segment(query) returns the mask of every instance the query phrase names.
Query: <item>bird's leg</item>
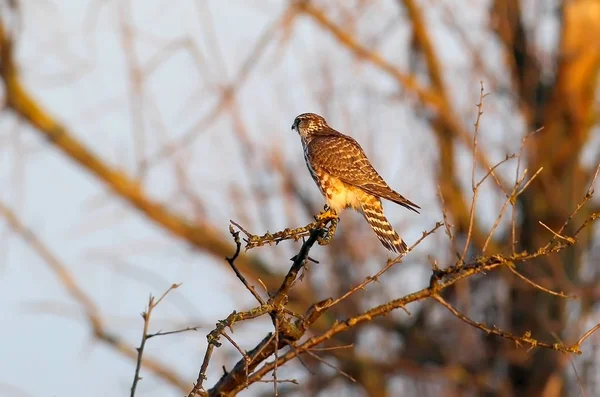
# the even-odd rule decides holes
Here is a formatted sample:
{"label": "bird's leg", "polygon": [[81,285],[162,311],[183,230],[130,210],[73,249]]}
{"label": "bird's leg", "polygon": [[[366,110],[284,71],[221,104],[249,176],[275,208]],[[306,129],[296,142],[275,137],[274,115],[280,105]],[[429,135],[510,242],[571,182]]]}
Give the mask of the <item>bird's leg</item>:
{"label": "bird's leg", "polygon": [[316,223],[325,226],[329,221],[330,225],[326,230],[326,234],[322,237],[319,237],[317,241],[318,241],[319,245],[325,245],[329,244],[333,237],[335,233],[339,219],[337,214],[335,210],[331,209],[329,206],[325,205],[323,210],[321,211],[319,215],[315,216]]}
{"label": "bird's leg", "polygon": [[336,214],[336,217],[331,219],[330,220],[331,223],[327,231],[325,236],[320,238],[317,240],[320,246],[321,245],[326,245],[330,243],[334,236],[336,231],[339,220],[339,219]]}

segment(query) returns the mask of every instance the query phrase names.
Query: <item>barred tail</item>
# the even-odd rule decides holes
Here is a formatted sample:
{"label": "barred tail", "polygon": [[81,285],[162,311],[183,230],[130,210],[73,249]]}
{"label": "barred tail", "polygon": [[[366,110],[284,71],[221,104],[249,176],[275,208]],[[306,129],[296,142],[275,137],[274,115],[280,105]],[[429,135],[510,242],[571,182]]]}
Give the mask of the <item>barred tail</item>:
{"label": "barred tail", "polygon": [[405,253],[407,250],[407,246],[404,241],[400,238],[386,218],[383,211],[383,207],[380,199],[373,196],[371,196],[361,202],[362,212],[366,220],[370,225],[383,245],[390,251],[400,253]]}

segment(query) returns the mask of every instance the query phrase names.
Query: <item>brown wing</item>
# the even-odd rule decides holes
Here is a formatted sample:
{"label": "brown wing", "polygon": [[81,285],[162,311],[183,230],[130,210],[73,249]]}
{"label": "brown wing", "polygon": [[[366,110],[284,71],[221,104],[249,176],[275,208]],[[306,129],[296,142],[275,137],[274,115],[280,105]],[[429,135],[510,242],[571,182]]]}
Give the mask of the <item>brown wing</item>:
{"label": "brown wing", "polygon": [[309,144],[308,159],[313,167],[319,167],[346,183],[357,187],[375,196],[389,200],[416,212],[420,207],[393,190],[389,186],[377,172],[371,164],[357,141],[340,133],[318,136],[313,138]]}

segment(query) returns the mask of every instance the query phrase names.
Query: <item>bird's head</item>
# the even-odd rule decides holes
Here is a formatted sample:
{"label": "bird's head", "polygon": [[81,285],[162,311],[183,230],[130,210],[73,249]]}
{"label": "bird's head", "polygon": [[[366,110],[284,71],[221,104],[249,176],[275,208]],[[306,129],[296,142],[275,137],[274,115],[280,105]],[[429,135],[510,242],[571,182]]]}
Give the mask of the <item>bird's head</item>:
{"label": "bird's head", "polygon": [[301,138],[305,139],[318,132],[323,131],[327,124],[323,117],[313,113],[303,113],[296,117],[292,126],[291,129],[297,131]]}

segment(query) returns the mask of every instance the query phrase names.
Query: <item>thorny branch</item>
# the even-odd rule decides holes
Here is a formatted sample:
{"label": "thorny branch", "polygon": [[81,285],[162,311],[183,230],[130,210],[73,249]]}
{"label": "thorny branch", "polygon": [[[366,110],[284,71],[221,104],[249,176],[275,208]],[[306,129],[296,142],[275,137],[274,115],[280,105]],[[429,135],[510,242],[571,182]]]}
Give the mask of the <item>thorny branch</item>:
{"label": "thorny branch", "polygon": [[[270,334],[254,349],[250,352],[228,373],[224,375],[215,387],[226,387],[231,384],[236,384],[240,379],[247,380],[249,371],[251,371],[265,359],[284,346],[283,341],[294,341],[299,339],[310,324],[316,321],[321,312],[320,308],[323,304],[313,305],[306,315],[293,322],[285,309],[289,292],[300,270],[305,264],[310,250],[319,237],[327,232],[323,229],[313,229],[309,237],[303,244],[299,252],[293,259],[293,263],[278,291],[265,304],[243,312],[232,312],[226,319],[219,322],[214,330],[207,335],[208,345],[196,384],[188,396],[206,395],[203,385],[208,367],[214,348],[222,346],[219,340],[223,334],[225,328],[232,328],[235,323],[258,317],[266,314],[270,314],[276,327],[275,333]],[[275,347],[271,343],[274,338],[279,341]]]}
{"label": "thorny branch", "polygon": [[431,296],[443,306],[449,310],[452,314],[466,323],[485,332],[489,335],[494,335],[514,341],[519,347],[523,345],[529,345],[531,349],[538,347],[542,347],[564,352],[579,354],[581,354],[580,348],[580,344],[576,343],[570,346],[566,346],[559,343],[550,343],[542,341],[539,341],[533,338],[530,331],[527,331],[523,336],[517,336],[505,331],[501,330],[494,326],[490,327],[484,324],[475,321],[463,314],[439,295],[435,294]]}
{"label": "thorny branch", "polygon": [[[515,273],[515,263],[524,263],[539,257],[559,252],[576,243],[579,232],[591,222],[600,217],[599,213],[592,213],[572,236],[554,236],[547,244],[534,253],[522,252],[506,256],[499,254],[480,257],[465,264],[463,257],[459,257],[454,265],[444,269],[434,266],[428,287],[353,316],[341,322],[336,322],[324,333],[300,342],[307,330],[324,312],[376,280],[395,264],[402,261],[402,256],[388,262],[385,267],[373,276],[369,277],[336,300],[330,298],[312,305],[303,315],[293,314],[286,307],[289,293],[297,280],[298,274],[308,259],[308,254],[315,242],[322,240],[333,233],[325,225],[335,226],[337,218],[323,217],[323,212],[315,221],[305,227],[257,236],[251,234],[236,223],[231,222],[246,235],[246,248],[249,249],[290,239],[296,240],[309,234],[309,238],[305,241],[276,293],[265,303],[247,282],[234,263],[241,246],[238,232],[229,227],[237,246],[236,254],[227,259],[237,276],[259,301],[260,305],[247,311],[233,312],[207,335],[208,345],[196,383],[188,396],[211,396],[234,395],[241,390],[256,382],[264,382],[262,378],[273,370],[274,391],[277,396],[277,368],[305,353],[311,355],[311,350],[336,335],[360,324],[385,315],[396,309],[406,310],[406,304],[430,298],[434,299],[462,321],[483,331],[515,342],[517,346],[547,348],[566,353],[581,354],[581,343],[600,327],[596,326],[584,334],[576,343],[569,345],[538,340],[529,331],[520,336],[507,331],[475,321],[462,313],[440,295],[442,291],[468,277],[489,272],[504,266]],[[249,352],[245,352],[224,332],[225,328],[232,328],[235,323],[266,315],[272,316],[274,331],[265,336],[262,341]],[[214,347],[220,347],[220,336],[223,336],[243,355],[230,372],[225,372],[213,387],[207,391],[203,386]],[[552,291],[518,273],[519,278],[535,288],[559,297],[570,297],[564,293]],[[540,171],[521,187],[526,172],[517,182],[507,202],[523,191]],[[410,252],[422,241],[444,225],[439,221],[431,230],[424,232],[420,239],[409,248]],[[590,200],[594,190],[590,188],[583,200],[570,216],[569,221]],[[284,355],[278,352],[288,346],[289,350]],[[488,177],[489,172],[480,183],[474,185],[474,190]],[[515,157],[509,155],[502,163]],[[272,361],[264,362],[272,356]]]}
{"label": "thorny branch", "polygon": [[[318,237],[318,241],[320,245],[325,245],[329,243],[334,236],[339,220],[336,214],[324,210],[319,216],[315,217],[315,221],[305,226],[292,229],[289,228],[273,233],[268,232],[260,236],[252,234],[239,224],[233,221],[230,222],[247,236],[244,240],[246,243],[245,249],[248,250],[270,244],[278,244],[282,241],[289,240],[297,241],[310,235],[312,230],[325,228],[325,236]],[[230,232],[233,233],[230,226]]]}
{"label": "thorny branch", "polygon": [[[365,289],[368,284],[378,281],[379,277],[389,270],[392,266],[400,262],[401,260],[400,258],[396,260],[388,260],[387,265],[374,275],[367,277],[363,282],[352,288],[340,297],[332,301],[326,308],[330,308],[342,301],[346,299],[357,291]],[[437,222],[435,226],[428,231],[423,232],[421,237],[410,247],[408,248],[408,252],[412,251],[415,247],[421,243],[425,238],[434,233],[438,229],[443,226],[443,222]]]}
{"label": "thorny branch", "polygon": [[[582,229],[581,226],[569,240],[552,241],[533,254],[524,252],[508,256],[494,255],[480,258],[464,265],[460,260],[456,265],[443,269],[434,268],[429,287],[379,306],[335,324],[327,331],[300,344],[297,343],[311,324],[326,310],[376,279],[394,264],[400,261],[401,257],[389,262],[383,270],[354,288],[337,300],[328,299],[312,306],[294,321],[284,310],[287,302],[287,294],[296,280],[298,272],[305,263],[310,249],[321,235],[326,232],[322,229],[311,230],[310,238],[305,242],[276,294],[271,297],[267,303],[245,312],[233,312],[224,320],[218,323],[216,328],[207,336],[208,346],[196,384],[188,396],[202,395],[206,396],[234,394],[241,389],[261,380],[264,375],[312,348],[330,339],[337,334],[357,325],[388,313],[395,309],[404,308],[409,303],[432,297],[461,320],[488,333],[515,341],[519,345],[527,345],[531,348],[541,347],[569,353],[581,354],[580,345],[598,326],[586,333],[577,343],[570,345],[536,340],[529,332],[519,337],[494,326],[490,327],[470,319],[441,297],[441,291],[468,277],[493,270],[504,265],[511,267],[518,262],[526,262],[538,257],[562,250],[570,246]],[[253,350],[244,354],[231,371],[224,374],[214,387],[207,391],[202,387],[214,348],[220,346],[219,338],[224,334],[224,329],[233,327],[234,323],[258,317],[265,314],[271,315],[275,326],[275,331],[266,336]],[[285,346],[291,347],[290,351],[257,369],[260,364]],[[411,250],[426,237],[443,225],[438,222],[433,229],[424,233],[421,239],[411,247]],[[594,212],[585,223],[586,224],[600,216]],[[235,347],[243,354],[239,346]]]}
{"label": "thorny branch", "polygon": [[[410,303],[426,299],[439,297],[440,292],[461,280],[474,275],[490,271],[513,262],[526,262],[538,257],[563,250],[571,245],[561,242],[531,254],[525,252],[507,257],[498,255],[482,258],[464,265],[458,264],[442,270],[434,270],[431,279],[430,286],[421,290],[378,306],[340,322],[336,322],[330,329],[320,335],[312,337],[300,344],[293,350],[280,357],[276,362],[268,362],[250,376],[249,384],[256,382],[273,369],[275,365],[281,366],[310,349],[332,338],[336,335],[362,323],[371,321],[377,317],[384,316],[396,309],[403,308]],[[495,328],[490,328],[478,323],[479,328],[504,338],[527,344],[531,347],[543,347],[567,353],[581,354],[580,346],[587,337],[600,328],[599,324],[595,326],[575,343],[571,345],[566,345],[559,343],[551,343],[540,341],[527,334],[521,337],[515,336],[508,332]],[[597,219],[600,214],[592,214],[586,222]],[[460,319],[464,321],[468,317],[461,315]],[[580,229],[572,238],[576,238]],[[240,391],[239,387],[231,391]]]}

